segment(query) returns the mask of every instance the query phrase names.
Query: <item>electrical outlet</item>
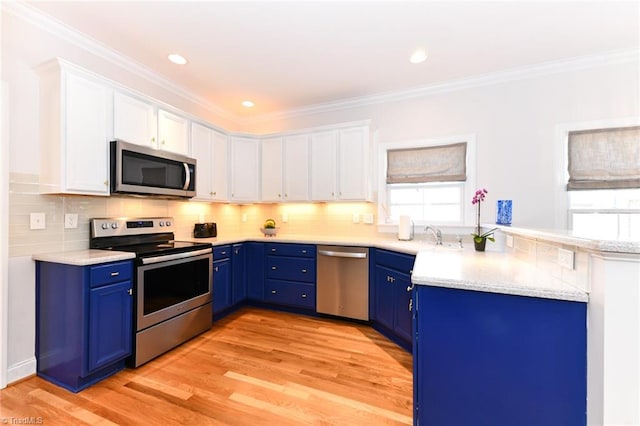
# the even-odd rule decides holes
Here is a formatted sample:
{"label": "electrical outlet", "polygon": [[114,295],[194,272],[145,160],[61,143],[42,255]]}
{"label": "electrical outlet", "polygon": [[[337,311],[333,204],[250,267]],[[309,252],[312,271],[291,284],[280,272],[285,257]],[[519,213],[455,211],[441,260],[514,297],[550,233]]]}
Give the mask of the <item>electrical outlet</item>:
{"label": "electrical outlet", "polygon": [[241,216],[241,221],[243,222],[247,222],[248,218],[246,213],[243,213]]}
{"label": "electrical outlet", "polygon": [[46,225],[45,217],[45,213],[30,213],[30,229],[33,230],[41,229],[45,229]]}
{"label": "electrical outlet", "polygon": [[363,223],[368,224],[373,224],[374,222],[374,215],[371,213],[365,213],[367,214],[363,214]]}
{"label": "electrical outlet", "polygon": [[514,237],[511,235],[507,235],[506,238],[506,246],[510,248],[513,248],[514,246]]}
{"label": "electrical outlet", "polygon": [[574,252],[570,250],[560,249],[558,249],[558,263],[559,265],[568,269],[573,270],[574,268]]}
{"label": "electrical outlet", "polygon": [[286,213],[282,213],[281,217],[281,221],[284,223],[287,223],[289,221],[288,214]]}
{"label": "electrical outlet", "polygon": [[74,229],[78,227],[78,214],[76,213],[66,213],[65,216],[65,228],[68,229]]}
{"label": "electrical outlet", "polygon": [[353,213],[352,218],[354,224],[356,224],[360,222],[360,218],[358,213]]}

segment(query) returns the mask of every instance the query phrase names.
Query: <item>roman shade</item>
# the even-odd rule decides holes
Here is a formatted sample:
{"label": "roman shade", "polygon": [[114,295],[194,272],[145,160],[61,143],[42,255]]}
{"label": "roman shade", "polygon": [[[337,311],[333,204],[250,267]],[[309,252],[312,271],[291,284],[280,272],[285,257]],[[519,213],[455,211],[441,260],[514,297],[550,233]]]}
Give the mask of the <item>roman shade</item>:
{"label": "roman shade", "polygon": [[466,157],[467,141],[453,144],[415,148],[387,150],[387,175],[386,180],[387,184],[402,183],[416,183],[466,181]]}
{"label": "roman shade", "polygon": [[569,132],[568,139],[568,164],[569,178],[567,190],[640,188],[640,126],[631,127],[589,130]]}

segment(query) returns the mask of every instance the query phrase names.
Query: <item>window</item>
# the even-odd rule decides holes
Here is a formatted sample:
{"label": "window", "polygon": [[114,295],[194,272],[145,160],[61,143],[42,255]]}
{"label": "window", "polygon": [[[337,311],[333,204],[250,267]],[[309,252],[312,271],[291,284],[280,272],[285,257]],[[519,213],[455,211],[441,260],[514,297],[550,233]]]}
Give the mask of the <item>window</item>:
{"label": "window", "polygon": [[610,236],[615,235],[622,239],[640,239],[640,127],[608,128],[568,132],[568,178],[569,227],[579,234]]}
{"label": "window", "polygon": [[461,225],[465,224],[465,209],[463,200],[470,197],[468,193],[469,181],[469,158],[475,158],[475,140],[471,135],[434,141],[419,141],[381,146],[380,155],[380,213],[381,223],[397,224],[401,215],[407,215],[417,224]]}

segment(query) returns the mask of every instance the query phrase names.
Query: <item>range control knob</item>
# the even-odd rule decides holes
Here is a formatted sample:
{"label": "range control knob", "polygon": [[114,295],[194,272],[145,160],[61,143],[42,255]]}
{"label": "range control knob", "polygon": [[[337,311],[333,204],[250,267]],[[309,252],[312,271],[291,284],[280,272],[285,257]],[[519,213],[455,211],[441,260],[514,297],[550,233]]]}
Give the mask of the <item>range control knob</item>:
{"label": "range control knob", "polygon": [[101,226],[102,229],[105,230],[109,228],[107,227],[109,227],[107,223],[103,223]]}
{"label": "range control knob", "polygon": [[114,222],[114,223],[111,224],[111,228],[113,229],[117,229],[118,228],[118,224]]}
{"label": "range control knob", "polygon": [[167,221],[166,224],[167,227],[171,226],[171,222],[169,221]]}
{"label": "range control knob", "polygon": [[160,221],[159,224],[160,227],[164,227],[165,223],[162,221]]}

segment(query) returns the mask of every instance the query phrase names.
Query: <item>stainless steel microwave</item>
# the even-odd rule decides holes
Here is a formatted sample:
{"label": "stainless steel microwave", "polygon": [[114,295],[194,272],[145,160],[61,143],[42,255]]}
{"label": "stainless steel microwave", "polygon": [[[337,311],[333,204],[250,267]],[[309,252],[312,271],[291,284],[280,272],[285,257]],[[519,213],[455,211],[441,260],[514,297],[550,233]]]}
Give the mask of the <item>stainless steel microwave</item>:
{"label": "stainless steel microwave", "polygon": [[110,177],[112,194],[130,194],[189,198],[195,196],[196,160],[182,155],[133,144],[120,140],[110,141]]}

